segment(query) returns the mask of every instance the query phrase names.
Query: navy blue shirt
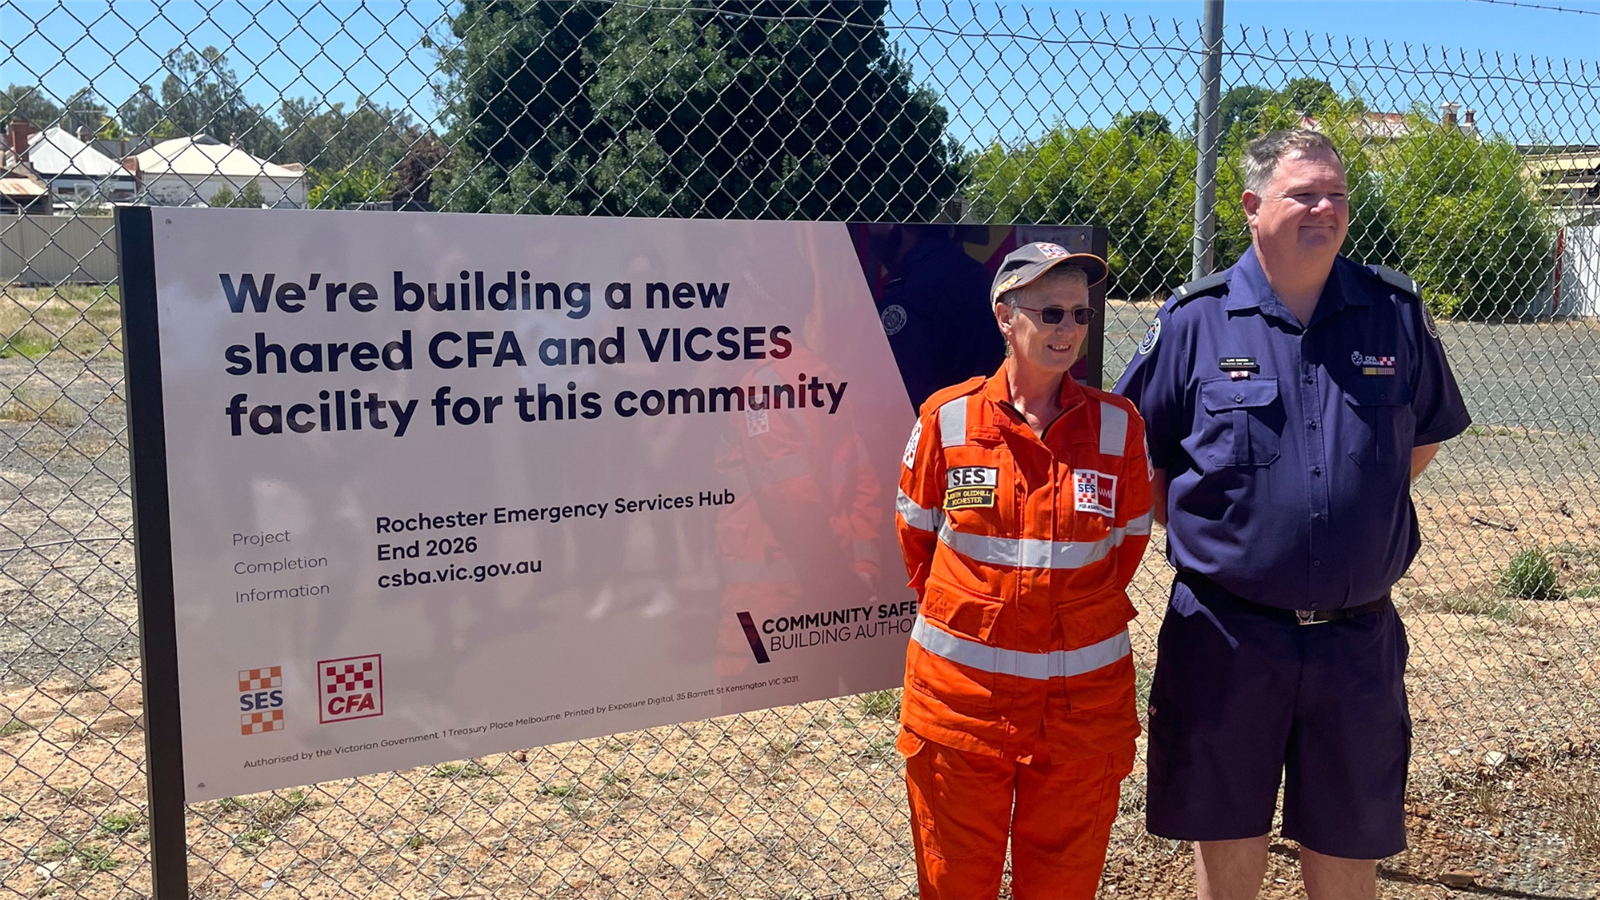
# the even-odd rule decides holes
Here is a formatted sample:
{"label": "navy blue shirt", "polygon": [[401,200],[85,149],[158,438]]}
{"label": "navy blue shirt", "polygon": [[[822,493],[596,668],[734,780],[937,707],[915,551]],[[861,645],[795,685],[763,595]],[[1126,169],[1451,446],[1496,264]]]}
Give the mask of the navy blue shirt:
{"label": "navy blue shirt", "polygon": [[1150,461],[1168,473],[1168,555],[1177,570],[1199,574],[1246,601],[1290,609],[1331,609],[1377,601],[1403,575],[1421,544],[1408,476],[1412,447],[1441,442],[1464,431],[1470,420],[1433,325],[1419,298],[1340,256],[1305,328],[1274,294],[1251,247],[1216,287],[1168,300],[1115,389],[1134,402],[1147,422]]}
{"label": "navy blue shirt", "polygon": [[895,271],[895,277],[884,287],[878,311],[913,407],[917,409],[930,394],[975,376],[991,376],[1004,359],[1005,345],[994,317],[989,294],[992,275],[982,264],[967,254],[959,242],[931,237],[920,242],[908,252]]}

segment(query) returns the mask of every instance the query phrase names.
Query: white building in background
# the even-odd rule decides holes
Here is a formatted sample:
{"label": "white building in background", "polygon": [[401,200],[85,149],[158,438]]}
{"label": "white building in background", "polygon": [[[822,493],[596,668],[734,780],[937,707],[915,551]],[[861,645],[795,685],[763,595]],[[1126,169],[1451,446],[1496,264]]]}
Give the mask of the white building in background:
{"label": "white building in background", "polygon": [[305,208],[307,189],[304,167],[298,164],[278,165],[203,134],[160,142],[135,157],[144,193],[152,205],[190,206],[208,202],[223,190],[236,197],[254,180],[266,206],[278,208]]}
{"label": "white building in background", "polygon": [[56,210],[65,211],[90,206],[108,206],[113,203],[132,201],[137,191],[136,176],[119,161],[111,158],[95,149],[83,139],[60,127],[51,127],[27,136],[28,145],[26,159],[32,170],[48,183]]}

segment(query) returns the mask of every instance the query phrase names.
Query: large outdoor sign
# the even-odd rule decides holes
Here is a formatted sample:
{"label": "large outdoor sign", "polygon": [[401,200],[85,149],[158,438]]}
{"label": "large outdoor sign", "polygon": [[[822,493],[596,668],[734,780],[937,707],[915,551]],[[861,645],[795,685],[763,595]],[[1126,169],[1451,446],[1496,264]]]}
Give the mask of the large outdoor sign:
{"label": "large outdoor sign", "polygon": [[[916,296],[885,297],[907,278],[901,229],[825,223],[689,221],[353,212],[125,209],[120,216],[146,679],[150,694],[152,773],[191,802],[896,686],[915,609],[894,539],[893,510],[902,448],[915,416],[889,336],[918,314]],[[1090,230],[965,226],[937,234],[962,266],[990,265],[1020,240],[1050,238],[1092,250]]]}

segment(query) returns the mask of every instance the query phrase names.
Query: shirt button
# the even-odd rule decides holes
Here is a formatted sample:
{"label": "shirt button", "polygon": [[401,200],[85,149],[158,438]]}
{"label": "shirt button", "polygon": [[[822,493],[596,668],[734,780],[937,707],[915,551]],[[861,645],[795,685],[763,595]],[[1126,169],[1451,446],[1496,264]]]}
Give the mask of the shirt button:
{"label": "shirt button", "polygon": [[1308,384],[1313,384],[1315,380],[1313,376],[1308,374],[1305,378],[1305,382]]}
{"label": "shirt button", "polygon": [[1234,397],[1235,402],[1242,402],[1243,400],[1242,394],[1236,394]]}
{"label": "shirt button", "polygon": [[1314,567],[1320,567],[1321,563],[1320,559],[1316,559],[1312,561]]}
{"label": "shirt button", "polygon": [[1317,423],[1314,421],[1308,421],[1308,428],[1311,430],[1317,430]]}
{"label": "shirt button", "polygon": [[1318,467],[1313,467],[1312,472],[1313,475],[1320,476],[1322,471],[1320,466],[1316,466]]}

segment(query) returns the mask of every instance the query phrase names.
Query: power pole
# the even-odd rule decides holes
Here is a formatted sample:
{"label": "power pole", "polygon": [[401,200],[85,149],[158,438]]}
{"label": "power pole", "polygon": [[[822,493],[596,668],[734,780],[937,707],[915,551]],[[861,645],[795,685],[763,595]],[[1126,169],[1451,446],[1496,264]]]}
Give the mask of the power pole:
{"label": "power pole", "polygon": [[1220,99],[1220,76],[1223,35],[1223,0],[1205,0],[1202,33],[1203,56],[1201,66],[1201,88],[1197,134],[1197,157],[1193,247],[1191,278],[1198,279],[1214,272],[1216,181],[1219,136],[1218,131],[1218,111]]}

